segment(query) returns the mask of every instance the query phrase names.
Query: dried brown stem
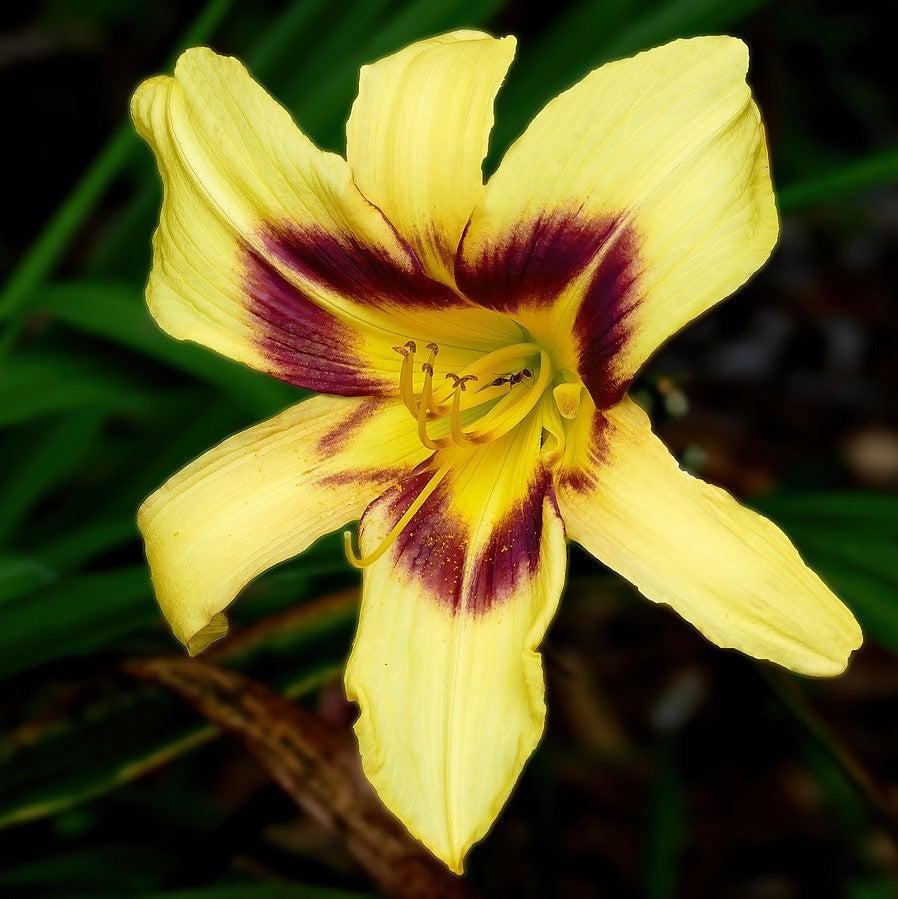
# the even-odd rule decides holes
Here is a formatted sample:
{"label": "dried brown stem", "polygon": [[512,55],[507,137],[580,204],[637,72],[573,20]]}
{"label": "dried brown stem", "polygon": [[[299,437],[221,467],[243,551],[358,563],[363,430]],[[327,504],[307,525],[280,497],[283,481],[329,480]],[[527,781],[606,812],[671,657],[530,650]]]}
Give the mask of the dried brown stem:
{"label": "dried brown stem", "polygon": [[316,820],[339,835],[351,855],[388,896],[405,899],[473,899],[473,893],[407,833],[404,827],[386,810],[359,775],[354,742],[349,734],[337,732],[318,718],[258,682],[237,673],[206,662],[178,657],[130,660],[123,668],[133,677],[165,687],[232,736],[236,737],[295,802]]}

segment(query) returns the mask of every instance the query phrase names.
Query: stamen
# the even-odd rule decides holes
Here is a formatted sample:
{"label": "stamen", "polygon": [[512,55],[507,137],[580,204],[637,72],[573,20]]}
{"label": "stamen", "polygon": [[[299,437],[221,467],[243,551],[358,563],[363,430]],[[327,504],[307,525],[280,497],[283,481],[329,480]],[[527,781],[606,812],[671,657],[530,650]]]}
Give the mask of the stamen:
{"label": "stamen", "polygon": [[440,440],[431,439],[427,431],[427,414],[433,405],[432,390],[433,368],[429,362],[422,365],[422,370],[425,375],[421,398],[417,411],[418,435],[421,442],[426,448],[437,450],[449,445],[449,441],[444,438]]}
{"label": "stamen", "polygon": [[557,385],[553,390],[553,395],[555,404],[560,414],[567,419],[573,419],[576,417],[580,404],[582,384],[579,382],[566,382]]}
{"label": "stamen", "polygon": [[453,382],[453,388],[460,388],[462,391],[466,390],[466,383],[479,380],[476,375],[466,375],[462,377],[453,372],[448,372],[445,376],[446,379],[451,379]]}
{"label": "stamen", "polygon": [[463,431],[461,427],[460,412],[460,405],[462,389],[456,389],[453,399],[450,422],[450,433],[452,441],[458,446],[471,445],[474,443]]}
{"label": "stamen", "polygon": [[[431,390],[425,398],[427,411],[432,415],[440,417],[446,413],[434,399]],[[433,363],[439,351],[439,347],[436,343],[432,342],[425,346],[430,352],[427,362],[422,367],[422,372],[429,368],[431,379],[433,372]]]}
{"label": "stamen", "polygon": [[451,464],[447,463],[441,467],[427,483],[406,511],[393,527],[378,547],[366,556],[359,556],[353,548],[351,530],[344,531],[343,537],[344,549],[348,562],[355,567],[364,568],[376,562],[393,544],[417,512],[439,484],[451,468]]}
{"label": "stamen", "polygon": [[412,377],[416,347],[414,341],[409,341],[402,347],[393,347],[394,350],[404,356],[400,376],[400,394],[402,401],[413,417],[417,417],[418,411],[413,391]]}

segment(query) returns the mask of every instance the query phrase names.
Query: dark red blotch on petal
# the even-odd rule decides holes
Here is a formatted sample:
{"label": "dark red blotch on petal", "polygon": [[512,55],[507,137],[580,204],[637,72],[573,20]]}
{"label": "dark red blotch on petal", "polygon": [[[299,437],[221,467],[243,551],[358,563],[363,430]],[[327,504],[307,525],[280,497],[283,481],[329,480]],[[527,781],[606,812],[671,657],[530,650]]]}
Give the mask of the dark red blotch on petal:
{"label": "dark red blotch on petal", "polygon": [[615,382],[611,361],[627,338],[627,316],[639,300],[637,280],[641,267],[638,238],[632,226],[613,216],[595,218],[578,214],[555,213],[521,223],[510,231],[507,239],[484,249],[480,257],[472,263],[464,262],[460,254],[456,272],[457,284],[466,296],[483,306],[513,315],[527,308],[545,308],[551,306],[570,283],[585,272],[599,260],[585,287],[573,325],[580,347],[580,374],[598,406],[606,407],[619,400],[628,384]]}
{"label": "dark red blotch on petal", "polygon": [[244,252],[244,285],[248,312],[253,321],[253,328],[259,348],[270,364],[272,374],[292,384],[319,392],[344,395],[367,395],[388,393],[395,387],[395,383],[362,368],[357,349],[360,334],[334,314],[317,303],[302,290],[283,276],[268,260],[250,248]]}
{"label": "dark red blotch on petal", "polygon": [[476,614],[488,611],[494,604],[510,599],[522,581],[531,579],[536,575],[540,560],[543,527],[544,501],[551,488],[551,481],[547,472],[540,470],[523,500],[500,520],[493,530],[486,544],[472,560],[471,572],[466,587],[465,610]]}
{"label": "dark red blotch on petal", "polygon": [[[460,607],[468,535],[463,524],[451,510],[447,484],[444,480],[424,503],[397,539],[393,552],[398,565],[415,578],[438,600],[455,610]],[[395,521],[405,512],[430,479],[433,471],[424,471],[400,483],[395,493],[390,495],[391,520]]]}
{"label": "dark red blotch on petal", "polygon": [[459,287],[467,297],[482,305],[500,312],[513,313],[526,306],[550,306],[568,283],[586,268],[614,232],[616,219],[585,220],[577,216],[556,213],[520,223],[510,231],[505,240],[484,249],[479,259],[468,265],[460,254],[455,268]]}
{"label": "dark red blotch on petal", "polygon": [[384,406],[387,401],[377,397],[373,397],[367,400],[361,401],[342,419],[318,439],[317,450],[321,455],[330,456],[344,449],[358,433]]}
{"label": "dark red blotch on petal", "polygon": [[[399,237],[394,247],[375,246],[350,233],[331,233],[315,228],[268,227],[258,235],[259,249],[245,247],[245,283],[249,312],[258,325],[258,342],[275,375],[288,382],[319,392],[346,395],[386,394],[395,392],[396,381],[366,369],[357,351],[366,330],[377,333],[379,329],[367,320],[366,311],[382,311],[393,317],[401,317],[402,309],[425,309],[469,305],[453,290],[428,276],[411,250]],[[334,307],[325,305],[329,297]],[[387,344],[391,337],[382,333]]]}
{"label": "dark red blotch on petal", "polygon": [[350,233],[334,234],[317,229],[271,228],[264,233],[264,244],[274,257],[292,271],[326,291],[366,307],[385,309],[398,306],[410,308],[442,308],[448,305],[463,305],[464,301],[455,291],[428,276],[407,244],[397,237],[398,257],[395,249],[370,244]]}
{"label": "dark red blotch on petal", "polygon": [[621,399],[629,385],[629,380],[621,381],[614,373],[613,361],[628,338],[629,331],[628,320],[629,314],[639,301],[638,280],[641,266],[635,234],[628,228],[623,228],[601,252],[605,254],[591,278],[572,327],[580,345],[579,374],[599,409],[609,408]]}
{"label": "dark red blotch on petal", "polygon": [[595,473],[608,457],[606,437],[608,422],[604,413],[598,409],[594,411],[587,438],[586,457],[586,464],[576,463],[563,467],[556,472],[556,485],[559,490],[569,489],[579,493],[584,493],[595,489],[596,485]]}
{"label": "dark red blotch on petal", "polygon": [[[443,482],[427,499],[397,539],[392,551],[395,564],[422,585],[435,601],[447,606],[455,613],[482,614],[512,598],[519,585],[536,574],[540,559],[545,501],[547,495],[554,504],[550,475],[541,469],[536,474],[524,499],[495,523],[485,543],[469,556],[471,529],[451,508],[449,479]],[[411,504],[432,476],[432,471],[422,471],[406,479],[376,502],[388,504],[390,522],[395,522]]]}

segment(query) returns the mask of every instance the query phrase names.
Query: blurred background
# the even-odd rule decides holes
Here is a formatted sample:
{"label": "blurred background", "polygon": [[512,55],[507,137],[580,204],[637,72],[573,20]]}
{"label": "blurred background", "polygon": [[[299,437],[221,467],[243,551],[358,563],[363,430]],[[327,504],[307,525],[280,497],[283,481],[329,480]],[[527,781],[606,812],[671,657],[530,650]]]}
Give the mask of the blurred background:
{"label": "blurred background", "polygon": [[[50,1],[6,6],[0,37],[4,196],[0,230],[0,772],[0,895],[18,897],[183,897],[189,899],[463,895],[397,839],[357,773],[339,677],[353,631],[358,581],[333,537],[252,585],[233,609],[233,635],[201,666],[186,670],[154,604],[133,518],[137,504],[169,475],[216,441],[300,399],[300,392],[161,334],[149,319],[142,298],[160,192],[154,165],[125,118],[128,96],[143,76],[168,70],[179,48],[202,43],[239,56],[321,146],[340,151],[359,66],[419,38],[463,26],[519,35],[519,55],[500,97],[488,170],[543,102],[600,63],[682,36],[721,31],[744,37],[752,50],[751,82],[766,117],[784,230],[773,260],[743,291],[682,333],[655,359],[635,389],[683,464],[774,517],[861,620],[867,639],[844,678],[814,682],[712,647],[667,609],[651,605],[573,548],[569,591],[544,647],[551,709],[547,734],[494,830],[471,855],[467,897],[898,898],[898,173],[898,92],[892,32],[875,3],[658,0],[533,4],[509,0],[392,0],[148,3],[131,0]],[[278,749],[265,742],[275,726],[288,736]]]}

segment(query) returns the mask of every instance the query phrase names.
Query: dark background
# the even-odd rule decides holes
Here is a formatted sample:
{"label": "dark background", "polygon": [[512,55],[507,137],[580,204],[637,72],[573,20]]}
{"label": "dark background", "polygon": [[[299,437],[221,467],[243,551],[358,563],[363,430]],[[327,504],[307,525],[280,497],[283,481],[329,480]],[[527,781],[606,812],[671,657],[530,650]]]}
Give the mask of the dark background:
{"label": "dark background", "polygon": [[[161,3],[57,0],[3,13],[0,53],[3,194],[0,259],[6,285],[0,296],[0,676],[0,894],[13,896],[320,897],[374,894],[371,878],[348,855],[343,840],[299,811],[237,742],[223,738],[178,701],[123,674],[122,661],[178,651],[154,605],[133,520],[138,502],[184,463],[230,433],[275,412],[302,394],[160,334],[141,301],[160,194],[152,161],[125,119],[128,96],[142,77],[168,69],[179,46],[198,42],[240,56],[319,144],[340,151],[359,66],[426,35],[464,26],[518,34],[520,52],[499,101],[489,169],[542,103],[599,63],[681,36],[725,31],[745,38],[752,53],[751,81],[767,122],[783,227],[772,261],[747,287],[668,344],[636,386],[662,434],[684,463],[777,519],[862,622],[867,641],[842,679],[814,682],[712,647],[669,611],[643,600],[574,548],[568,592],[545,649],[550,708],[547,736],[490,836],[470,855],[470,886],[486,897],[681,897],[894,899],[898,894],[898,308],[898,81],[889,4],[687,0],[527,3],[450,0]],[[352,635],[355,581],[334,539],[325,538],[308,555],[261,579],[234,608],[234,640],[215,659],[297,699],[342,732],[353,716],[340,697],[339,672]]]}

